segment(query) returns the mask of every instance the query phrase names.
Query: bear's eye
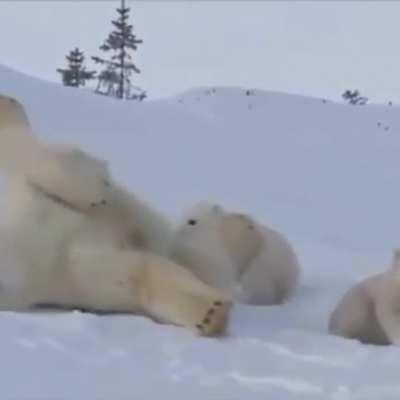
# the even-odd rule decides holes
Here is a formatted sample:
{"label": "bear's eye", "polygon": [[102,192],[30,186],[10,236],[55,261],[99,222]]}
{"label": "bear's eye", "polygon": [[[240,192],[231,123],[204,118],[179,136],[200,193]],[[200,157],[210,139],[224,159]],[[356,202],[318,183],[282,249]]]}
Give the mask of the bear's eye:
{"label": "bear's eye", "polygon": [[106,187],[110,187],[111,185],[110,181],[109,181],[105,179],[103,179],[103,182]]}
{"label": "bear's eye", "polygon": [[197,220],[193,219],[189,219],[191,220],[188,220],[188,224],[191,225],[196,225],[197,224]]}

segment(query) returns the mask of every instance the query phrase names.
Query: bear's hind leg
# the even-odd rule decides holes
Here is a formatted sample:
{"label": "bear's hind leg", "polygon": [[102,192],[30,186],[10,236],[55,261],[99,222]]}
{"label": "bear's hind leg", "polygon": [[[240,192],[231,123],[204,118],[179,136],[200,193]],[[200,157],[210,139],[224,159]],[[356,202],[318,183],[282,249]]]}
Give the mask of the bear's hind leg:
{"label": "bear's hind leg", "polygon": [[199,334],[207,336],[219,335],[225,333],[229,314],[232,304],[228,297],[198,280],[194,275],[180,266],[166,259],[153,254],[136,251],[104,250],[88,250],[84,249],[72,252],[70,266],[78,291],[78,303],[83,307],[106,311],[135,312],[142,311],[164,322],[182,326],[198,331]]}
{"label": "bear's hind leg", "polygon": [[161,259],[146,255],[147,259],[146,265],[142,273],[142,282],[138,281],[138,288],[141,292],[141,299],[144,309],[152,315],[165,321],[197,330],[199,334],[207,336],[225,334],[228,318],[232,303],[227,295],[205,284],[184,268],[165,260],[160,263]]}

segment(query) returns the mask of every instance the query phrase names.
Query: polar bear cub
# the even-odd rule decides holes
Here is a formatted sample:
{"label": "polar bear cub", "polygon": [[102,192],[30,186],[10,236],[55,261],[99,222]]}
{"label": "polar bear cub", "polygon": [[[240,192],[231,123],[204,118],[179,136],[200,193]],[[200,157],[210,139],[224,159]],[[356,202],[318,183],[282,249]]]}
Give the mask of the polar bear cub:
{"label": "polar bear cub", "polygon": [[282,303],[291,297],[299,281],[300,267],[296,256],[291,246],[285,237],[279,233],[258,223],[251,217],[245,214],[225,211],[221,206],[202,203],[195,206],[187,216],[184,222],[176,231],[171,247],[171,258],[190,269],[194,274],[209,285],[227,290],[232,294],[237,301],[245,303],[265,305]]}
{"label": "polar bear cub", "polygon": [[378,344],[382,345],[387,344],[400,344],[400,250],[395,250],[393,254],[392,265],[384,272],[367,278],[354,286],[346,293],[337,305],[331,315],[329,325],[329,331],[333,334],[349,338],[357,339],[364,343]]}
{"label": "polar bear cub", "polygon": [[167,258],[171,230],[168,222],[150,207],[113,181],[108,172],[107,163],[75,148],[44,145],[32,133],[22,106],[14,100],[0,96],[0,167],[9,175],[9,184],[2,209],[4,217],[0,223],[0,310],[26,310],[41,305],[52,305],[102,311],[145,313],[162,321],[187,327],[205,335],[216,335],[224,332],[231,305],[230,296],[203,283],[187,270]]}

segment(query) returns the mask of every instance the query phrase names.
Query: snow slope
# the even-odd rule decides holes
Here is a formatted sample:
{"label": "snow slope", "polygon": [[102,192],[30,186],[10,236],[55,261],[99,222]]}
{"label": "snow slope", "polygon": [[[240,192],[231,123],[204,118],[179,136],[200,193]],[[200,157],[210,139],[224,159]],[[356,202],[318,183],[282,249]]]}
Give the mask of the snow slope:
{"label": "snow slope", "polygon": [[45,314],[0,313],[0,392],[3,399],[126,399],[139,398],[248,399],[390,400],[400,398],[400,348],[368,346],[327,335],[326,328],[329,313],[343,292],[357,280],[385,267],[391,257],[392,248],[400,243],[396,216],[400,198],[400,108],[395,105],[347,106],[317,99],[238,88],[207,88],[190,90],[179,97],[141,103],[121,102],[34,79],[0,66],[0,93],[15,96],[25,103],[35,129],[50,141],[77,143],[93,153],[110,160],[113,174],[137,193],[173,218],[197,200],[210,199],[250,213],[287,234],[294,243],[304,268],[302,285],[295,299],[287,305],[278,307],[235,307],[229,337],[221,340],[198,338],[179,328],[159,325],[143,317],[90,315],[77,312]]}

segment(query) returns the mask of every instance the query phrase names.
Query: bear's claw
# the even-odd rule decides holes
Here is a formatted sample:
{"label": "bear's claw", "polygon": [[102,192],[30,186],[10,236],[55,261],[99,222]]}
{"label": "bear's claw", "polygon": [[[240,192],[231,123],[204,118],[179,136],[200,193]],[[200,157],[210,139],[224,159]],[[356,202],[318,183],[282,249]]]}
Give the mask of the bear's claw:
{"label": "bear's claw", "polygon": [[209,309],[207,310],[205,315],[201,322],[196,325],[197,330],[200,335],[205,336],[212,336],[223,335],[226,333],[228,318],[232,305],[232,301],[214,301]]}

